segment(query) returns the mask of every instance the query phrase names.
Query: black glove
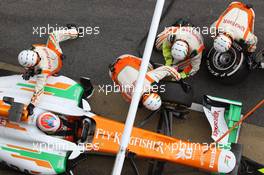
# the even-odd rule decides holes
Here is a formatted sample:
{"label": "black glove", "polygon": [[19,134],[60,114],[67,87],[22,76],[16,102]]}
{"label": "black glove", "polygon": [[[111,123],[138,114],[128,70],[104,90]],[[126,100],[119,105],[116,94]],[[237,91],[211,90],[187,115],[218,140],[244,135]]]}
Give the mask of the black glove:
{"label": "black glove", "polygon": [[77,30],[77,25],[75,24],[66,24],[66,27],[69,29],[76,28]]}
{"label": "black glove", "polygon": [[23,79],[25,80],[29,80],[31,76],[32,77],[33,77],[35,73],[34,70],[35,69],[30,69],[32,68],[26,70],[26,71],[22,76]]}
{"label": "black glove", "polygon": [[190,58],[193,58],[198,55],[198,51],[197,50],[193,50],[190,55]]}
{"label": "black glove", "polygon": [[27,107],[28,113],[30,115],[34,114],[33,113],[33,111],[35,107],[31,102]]}
{"label": "black glove", "polygon": [[26,72],[22,75],[22,78],[25,80],[29,80],[30,79],[30,75]]}
{"label": "black glove", "polygon": [[242,48],[243,52],[246,52],[244,53],[248,52],[248,48],[251,47],[244,41],[246,40],[241,39],[236,43],[240,45],[239,46]]}
{"label": "black glove", "polygon": [[168,37],[168,41],[171,43],[173,43],[175,41],[176,35],[174,34],[170,34]]}
{"label": "black glove", "polygon": [[78,38],[81,37],[83,37],[84,29],[80,27],[79,29],[76,24],[66,24],[66,27],[69,29],[75,28],[78,32]]}

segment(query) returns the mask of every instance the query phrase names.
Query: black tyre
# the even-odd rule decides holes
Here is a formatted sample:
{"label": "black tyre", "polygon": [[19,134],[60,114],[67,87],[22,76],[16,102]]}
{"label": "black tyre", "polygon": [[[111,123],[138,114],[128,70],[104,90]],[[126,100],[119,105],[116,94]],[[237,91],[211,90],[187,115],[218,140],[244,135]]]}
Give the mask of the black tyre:
{"label": "black tyre", "polygon": [[247,57],[245,55],[242,51],[242,49],[239,45],[235,44],[230,48],[230,50],[224,53],[220,53],[215,50],[213,46],[208,54],[206,62],[207,62],[207,67],[210,73],[216,78],[222,82],[226,84],[235,84],[240,82],[244,79],[246,78],[249,73],[249,69],[246,61]]}

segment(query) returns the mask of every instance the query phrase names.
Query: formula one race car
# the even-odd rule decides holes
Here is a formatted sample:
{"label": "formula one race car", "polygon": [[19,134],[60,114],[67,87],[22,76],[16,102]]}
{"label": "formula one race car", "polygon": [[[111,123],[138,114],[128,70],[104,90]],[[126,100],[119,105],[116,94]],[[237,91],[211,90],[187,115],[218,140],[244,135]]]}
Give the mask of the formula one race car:
{"label": "formula one race car", "polygon": [[[90,112],[90,107],[88,103],[85,99],[89,94],[85,93],[91,90],[91,85],[88,79],[82,78],[80,84],[64,76],[50,77],[46,86],[44,94],[41,96],[33,115],[29,116],[26,107],[29,103],[35,86],[35,76],[28,81],[23,80],[21,75],[14,75],[0,78],[0,153],[1,161],[11,167],[26,173],[35,174],[59,174],[64,173],[70,170],[70,164],[75,161],[82,155],[88,152],[95,152],[116,154],[118,150],[124,124],[107,119]],[[134,128],[132,134],[129,146],[127,152],[135,154],[139,157],[155,159],[194,167],[209,172],[214,172],[229,173],[236,167],[236,158],[233,152],[227,149],[200,144],[183,141],[179,139],[148,131],[138,128]],[[205,108],[206,114],[212,118],[209,120],[213,127],[213,134],[216,138],[229,125],[222,129],[216,122],[224,122],[219,118],[227,114],[234,115],[236,112],[240,118],[239,104],[225,100],[220,100],[207,95]],[[55,124],[59,127],[54,128]],[[218,116],[219,120],[215,120]]]}

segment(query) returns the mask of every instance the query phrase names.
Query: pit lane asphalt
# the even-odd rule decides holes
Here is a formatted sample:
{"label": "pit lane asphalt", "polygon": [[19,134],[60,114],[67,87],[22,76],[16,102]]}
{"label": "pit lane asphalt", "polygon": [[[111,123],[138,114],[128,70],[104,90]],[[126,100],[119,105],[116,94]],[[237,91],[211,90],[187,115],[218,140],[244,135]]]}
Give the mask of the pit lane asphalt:
{"label": "pit lane asphalt", "polygon": [[[86,35],[78,40],[66,42],[61,45],[67,58],[61,73],[72,78],[76,79],[80,76],[89,76],[95,84],[111,84],[111,80],[108,76],[108,65],[118,57],[123,54],[132,54],[137,55],[137,49],[139,41],[143,38],[149,28],[155,4],[155,0],[148,0],[144,1],[138,0],[82,0],[76,1],[66,0],[62,1],[54,0],[45,0],[41,1],[27,0],[20,1],[16,0],[0,0],[0,29],[1,33],[0,38],[0,61],[13,64],[17,64],[17,56],[20,50],[28,48],[34,43],[46,43],[46,36],[39,37],[34,31],[32,27],[47,27],[48,24],[52,26],[60,26],[69,23],[75,23],[83,27],[99,27],[100,34],[96,35]],[[201,69],[197,75],[189,81],[193,84],[195,92],[195,102],[201,103],[202,95],[207,94],[223,97],[235,100],[242,101],[244,105],[244,113],[252,106],[264,97],[263,70],[254,71],[250,75],[243,83],[233,86],[227,86],[220,84],[209,77],[205,65],[202,64]],[[210,25],[228,5],[232,1],[214,0],[175,0],[173,7],[161,24],[160,31],[166,26],[174,22],[176,18],[183,17],[188,18],[197,26],[201,27]],[[256,16],[255,31],[259,39],[258,48],[264,48],[264,14],[263,10],[264,2],[263,0],[248,1],[254,5]],[[260,126],[264,126],[263,109],[258,112],[246,121]],[[162,62],[161,54],[153,53],[152,60],[158,62]],[[204,36],[207,49],[212,45],[212,41],[209,36]]]}

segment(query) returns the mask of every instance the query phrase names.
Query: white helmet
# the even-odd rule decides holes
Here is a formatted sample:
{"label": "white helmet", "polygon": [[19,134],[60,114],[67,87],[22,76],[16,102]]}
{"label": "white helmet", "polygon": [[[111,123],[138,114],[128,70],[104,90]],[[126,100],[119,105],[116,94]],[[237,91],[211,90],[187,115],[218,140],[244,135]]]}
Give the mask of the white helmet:
{"label": "white helmet", "polygon": [[227,51],[231,48],[232,44],[232,39],[228,36],[225,34],[220,34],[215,38],[214,43],[214,47],[216,51],[222,53]]}
{"label": "white helmet", "polygon": [[174,62],[176,63],[185,59],[188,53],[189,48],[188,44],[184,41],[179,40],[175,42],[172,47],[171,50],[172,57],[174,58]]}
{"label": "white helmet", "polygon": [[20,64],[21,65],[25,67],[31,67],[37,64],[38,60],[38,55],[35,51],[29,50],[24,50],[20,52],[18,56],[18,60]]}
{"label": "white helmet", "polygon": [[37,125],[39,128],[40,129],[45,132],[49,133],[53,133],[57,131],[61,128],[62,124],[62,123],[59,117],[56,115],[52,113],[48,112],[44,112],[44,113],[39,116],[38,115],[37,121]]}
{"label": "white helmet", "polygon": [[156,93],[147,93],[143,95],[142,102],[145,107],[150,110],[154,111],[160,108],[161,104],[161,100],[160,96]]}

